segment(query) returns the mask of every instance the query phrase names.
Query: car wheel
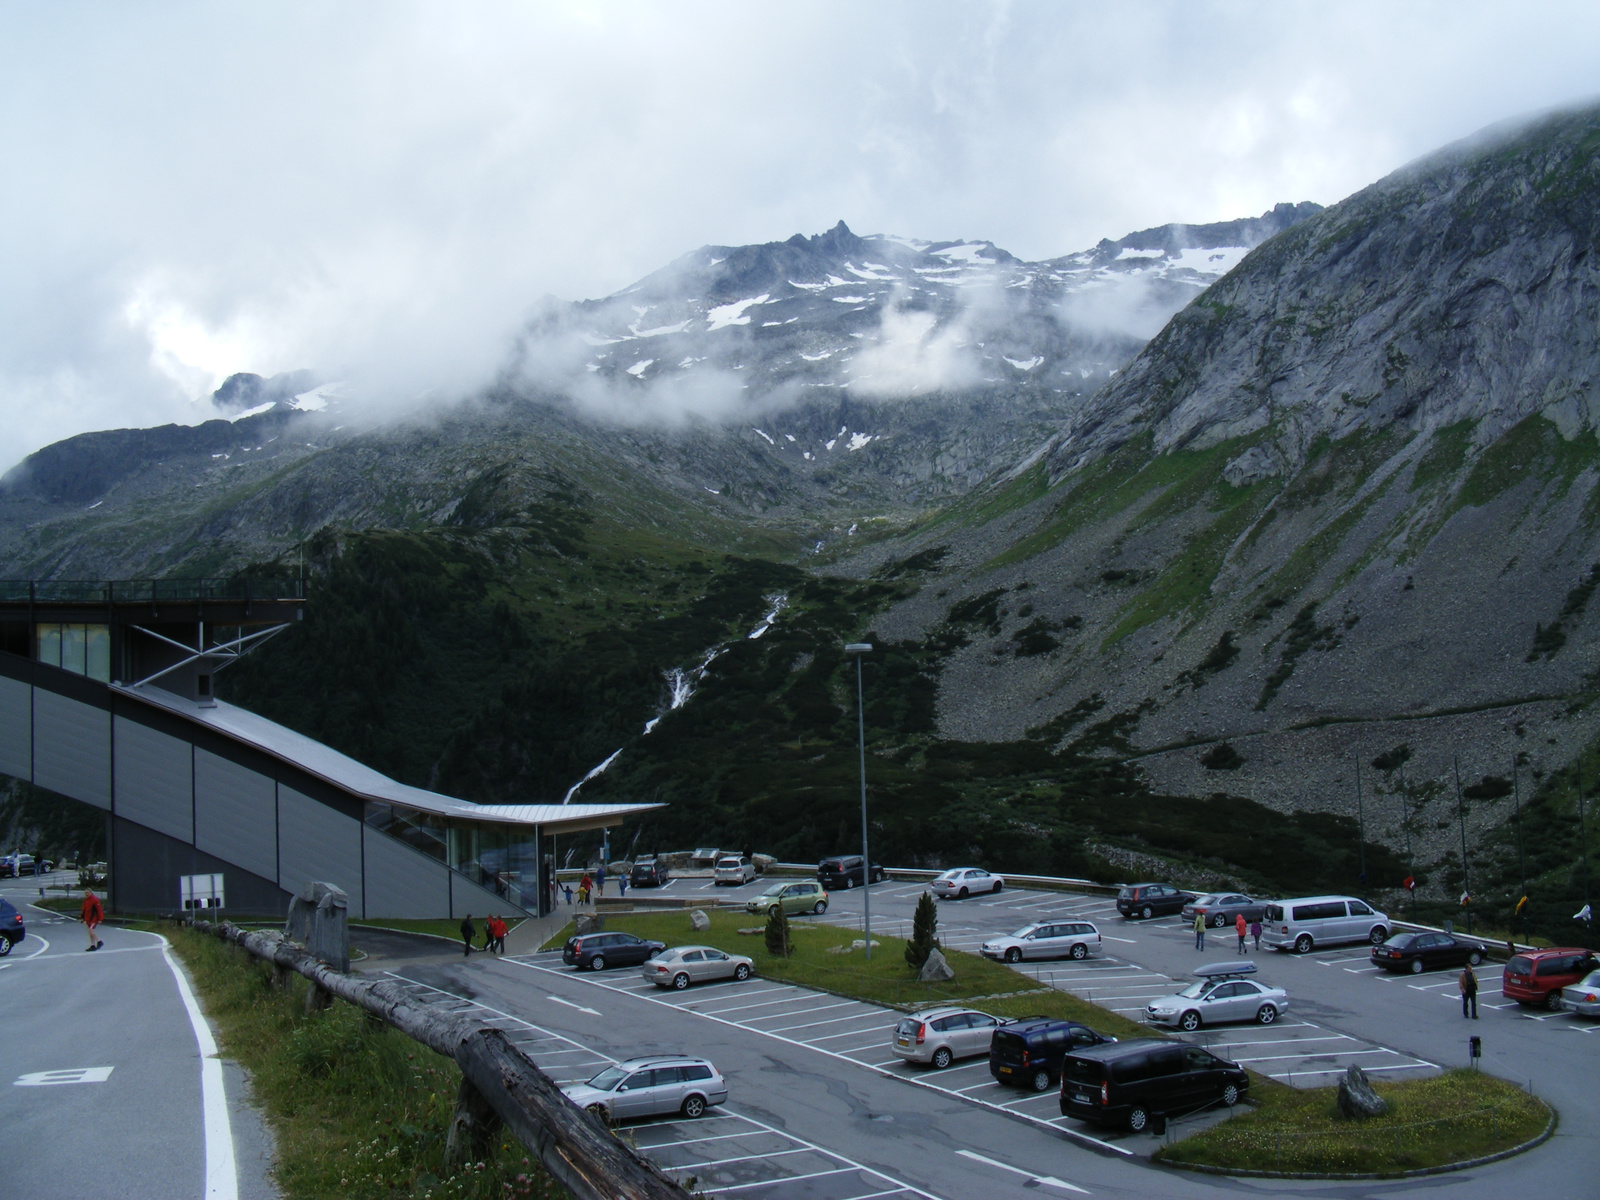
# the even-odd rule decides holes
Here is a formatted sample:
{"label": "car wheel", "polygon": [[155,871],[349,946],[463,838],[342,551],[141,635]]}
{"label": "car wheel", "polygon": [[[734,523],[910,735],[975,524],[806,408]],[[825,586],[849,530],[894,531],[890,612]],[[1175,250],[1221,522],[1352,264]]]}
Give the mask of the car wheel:
{"label": "car wheel", "polygon": [[1223,1090],[1221,1097],[1223,1104],[1228,1107],[1233,1107],[1238,1102],[1239,1096],[1239,1092],[1237,1086],[1230,1083]]}
{"label": "car wheel", "polygon": [[1421,958],[1413,959],[1410,965],[1409,969],[1412,974],[1421,974],[1424,968]]}
{"label": "car wheel", "polygon": [[1149,1121],[1149,1114],[1143,1106],[1136,1105],[1130,1111],[1127,1118],[1129,1129],[1136,1134],[1142,1132],[1147,1128]]}
{"label": "car wheel", "polygon": [[958,890],[958,898],[966,898],[969,893],[967,887],[963,886]]}
{"label": "car wheel", "polygon": [[846,891],[853,887],[853,879],[846,877],[843,883],[843,887]]}
{"label": "car wheel", "polygon": [[1212,926],[1216,928],[1220,928],[1224,926],[1225,922],[1225,918],[1219,914],[1211,922]]}
{"label": "car wheel", "polygon": [[1197,1012],[1191,1010],[1184,1013],[1180,1019],[1179,1024],[1182,1029],[1188,1032],[1192,1032],[1198,1029],[1202,1023],[1200,1016]]}
{"label": "car wheel", "polygon": [[1483,957],[1480,951],[1474,950],[1468,954],[1468,963],[1475,967],[1481,964]]}
{"label": "car wheel", "polygon": [[696,1119],[704,1114],[706,1107],[706,1100],[700,1095],[691,1095],[684,1100],[681,1108],[682,1116],[691,1119]]}
{"label": "car wheel", "polygon": [[5,957],[10,953],[13,947],[13,943],[8,937],[0,936],[0,957]]}
{"label": "car wheel", "polygon": [[589,1105],[587,1110],[590,1114],[598,1119],[602,1124],[610,1125],[610,1114],[604,1105],[599,1104]]}
{"label": "car wheel", "polygon": [[1313,948],[1314,943],[1310,935],[1306,934],[1302,934],[1296,940],[1294,944],[1295,953],[1306,954],[1310,953]]}
{"label": "car wheel", "polygon": [[1154,913],[1153,908],[1147,904],[1141,911],[1141,916],[1147,920],[1153,917]]}
{"label": "car wheel", "polygon": [[[1258,1011],[1256,1015],[1257,1022],[1262,1025],[1269,1025],[1275,1022],[1277,1015],[1277,1011],[1273,1005],[1269,1004],[1263,1004]],[[1232,1103],[1231,1099],[1228,1103]]]}
{"label": "car wheel", "polygon": [[672,978],[672,985],[675,990],[684,990],[690,985],[690,979],[687,973],[680,972]]}
{"label": "car wheel", "polygon": [[995,894],[1001,893],[1003,887],[1003,881],[998,881],[997,879],[991,891]]}
{"label": "car wheel", "polygon": [[815,915],[822,915],[827,910],[827,902],[819,900],[814,905],[812,910]]}
{"label": "car wheel", "polygon": [[1041,1068],[1033,1073],[1030,1080],[1033,1091],[1043,1093],[1051,1087],[1051,1078],[1048,1070]]}
{"label": "car wheel", "polygon": [[941,1070],[947,1068],[952,1061],[953,1055],[948,1047],[941,1047],[934,1052],[930,1061],[933,1068]]}
{"label": "car wheel", "polygon": [[1550,991],[1544,998],[1544,1006],[1547,1010],[1554,1011],[1561,1011],[1563,1006],[1561,989],[1557,988]]}
{"label": "car wheel", "polygon": [[1075,943],[1071,949],[1070,955],[1073,960],[1082,960],[1086,958],[1088,954],[1088,950],[1086,944],[1082,943]]}
{"label": "car wheel", "polygon": [[605,960],[603,955],[595,955],[590,961],[589,966],[592,971],[601,971],[605,969]]}
{"label": "car wheel", "polygon": [[1013,947],[1006,950],[1004,956],[1005,962],[1013,965],[1019,962],[1021,958],[1020,949]]}
{"label": "car wheel", "polygon": [[1369,943],[1373,945],[1378,945],[1385,941],[1389,933],[1384,927],[1378,926],[1372,929],[1369,933]]}
{"label": "car wheel", "polygon": [[749,965],[740,962],[735,968],[733,978],[737,981],[742,982],[746,980],[750,977],[751,971]]}

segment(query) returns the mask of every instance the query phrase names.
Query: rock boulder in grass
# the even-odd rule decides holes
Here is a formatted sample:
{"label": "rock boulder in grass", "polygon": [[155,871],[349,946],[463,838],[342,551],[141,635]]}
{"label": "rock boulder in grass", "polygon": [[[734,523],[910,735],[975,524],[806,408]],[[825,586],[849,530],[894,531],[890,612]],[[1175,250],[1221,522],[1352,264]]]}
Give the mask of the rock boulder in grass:
{"label": "rock boulder in grass", "polygon": [[581,936],[602,931],[604,927],[604,918],[596,914],[580,913],[574,917],[576,935]]}
{"label": "rock boulder in grass", "polygon": [[1341,1114],[1350,1119],[1364,1119],[1385,1115],[1388,1111],[1387,1102],[1376,1093],[1364,1071],[1357,1065],[1351,1064],[1338,1085],[1337,1106]]}
{"label": "rock boulder in grass", "polygon": [[943,982],[955,979],[955,973],[939,949],[934,947],[930,952],[919,973],[919,980],[923,982]]}
{"label": "rock boulder in grass", "polygon": [[710,923],[708,915],[702,910],[696,909],[690,913],[691,925],[692,929],[696,932],[706,932],[710,927]]}

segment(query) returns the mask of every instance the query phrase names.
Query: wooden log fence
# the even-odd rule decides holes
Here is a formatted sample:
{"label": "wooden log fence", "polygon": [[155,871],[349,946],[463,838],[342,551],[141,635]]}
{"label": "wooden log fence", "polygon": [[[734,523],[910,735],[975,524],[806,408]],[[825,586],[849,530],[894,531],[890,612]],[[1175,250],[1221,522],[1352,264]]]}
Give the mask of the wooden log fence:
{"label": "wooden log fence", "polygon": [[456,1160],[484,1157],[501,1127],[508,1129],[577,1200],[689,1200],[691,1194],[615,1136],[597,1118],[572,1103],[540,1069],[497,1028],[440,1011],[417,1001],[396,984],[337,972],[276,931],[245,931],[232,924],[195,920],[192,927],[237,945],[270,964],[281,982],[291,970],[310,981],[314,995],[342,999],[455,1062],[463,1075],[447,1156]]}

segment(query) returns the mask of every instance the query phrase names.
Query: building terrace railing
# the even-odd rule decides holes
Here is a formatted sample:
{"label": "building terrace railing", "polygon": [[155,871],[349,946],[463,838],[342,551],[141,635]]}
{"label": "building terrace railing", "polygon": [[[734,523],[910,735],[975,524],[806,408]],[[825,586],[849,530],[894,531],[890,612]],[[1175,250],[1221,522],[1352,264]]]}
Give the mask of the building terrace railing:
{"label": "building terrace railing", "polygon": [[210,601],[304,600],[306,591],[305,579],[235,577],[89,581],[73,580],[0,580],[0,602],[128,604],[139,603],[186,603]]}

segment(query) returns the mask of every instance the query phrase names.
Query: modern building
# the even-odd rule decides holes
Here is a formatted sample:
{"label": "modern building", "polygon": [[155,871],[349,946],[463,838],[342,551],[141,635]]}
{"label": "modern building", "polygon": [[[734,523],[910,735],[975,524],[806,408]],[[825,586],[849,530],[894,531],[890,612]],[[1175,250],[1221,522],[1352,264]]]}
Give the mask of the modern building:
{"label": "modern building", "polygon": [[281,916],[300,884],[322,880],[347,891],[351,918],[421,918],[550,911],[561,838],[612,826],[659,804],[480,805],[400,783],[308,737],[214,697],[213,677],[247,650],[302,619],[305,601],[302,581],[172,580],[100,582],[0,582],[0,772],[106,811],[112,906],[122,912],[173,912],[182,906],[186,881],[218,875],[229,914]]}

